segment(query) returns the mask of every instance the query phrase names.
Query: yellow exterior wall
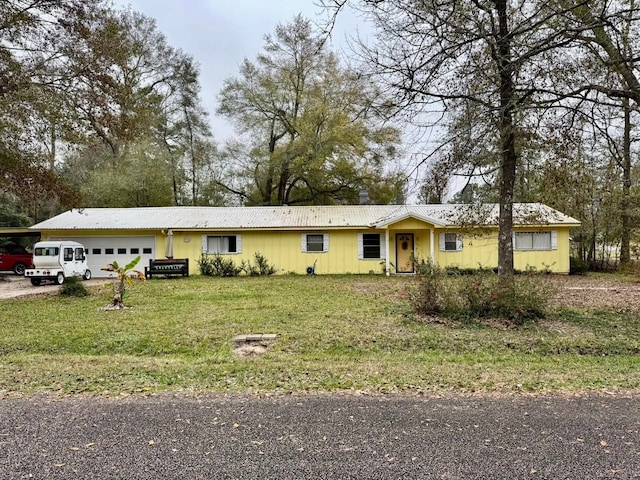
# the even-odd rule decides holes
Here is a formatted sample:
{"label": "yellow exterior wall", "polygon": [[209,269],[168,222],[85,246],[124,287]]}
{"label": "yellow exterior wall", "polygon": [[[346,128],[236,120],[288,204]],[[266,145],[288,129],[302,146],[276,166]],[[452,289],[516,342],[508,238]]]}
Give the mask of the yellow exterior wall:
{"label": "yellow exterior wall", "polygon": [[399,232],[409,232],[413,230],[417,230],[424,229],[427,224],[426,223],[416,219],[410,218],[393,224],[390,228]]}
{"label": "yellow exterior wall", "polygon": [[[358,260],[358,233],[379,233],[385,236],[385,229],[346,230],[262,231],[194,231],[188,232],[174,231],[174,258],[190,258],[190,274],[199,274],[197,262],[201,256],[202,235],[229,235],[240,234],[242,238],[242,252],[238,254],[228,254],[223,256],[231,259],[239,266],[242,260],[254,260],[254,253],[259,252],[277,269],[277,273],[291,273],[304,274],[317,258],[316,274],[352,273],[357,274],[384,273],[385,261],[378,259]],[[467,234],[463,234],[463,250],[456,252],[444,252],[439,250],[439,232],[456,232],[452,230],[435,229],[434,234],[434,261],[441,266],[456,266],[462,268],[496,268],[498,263],[497,247],[498,243],[497,229],[477,237]],[[547,251],[514,251],[515,269],[524,271],[530,266],[540,270],[547,268],[553,272],[569,273],[569,227],[543,227],[539,228],[516,229],[516,231],[543,231],[554,230],[558,232],[558,249]],[[414,249],[417,260],[429,260],[431,252],[431,225],[410,218],[389,227],[389,262],[396,265],[395,236],[399,233],[412,233],[414,237]],[[155,236],[155,258],[164,258],[167,235],[160,231],[137,230],[115,231],[83,231],[70,230],[45,233],[44,238],[54,240],[61,237],[100,236]],[[302,252],[300,236],[304,233],[329,233],[329,252]]]}
{"label": "yellow exterior wall", "polygon": [[549,270],[556,273],[569,273],[570,267],[570,231],[568,227],[545,227],[543,228],[518,228],[513,230],[526,232],[535,231],[548,231],[553,230],[557,231],[557,250],[547,251],[514,251],[514,265],[515,269],[524,271],[529,267],[533,267],[539,270]]}
{"label": "yellow exterior wall", "polygon": [[440,233],[455,233],[455,230],[436,230],[434,239],[435,243],[435,251],[434,260],[436,264],[442,267],[447,266],[453,267],[478,269],[479,268],[487,268],[491,269],[497,267],[498,263],[498,238],[497,231],[483,234],[484,235],[474,236],[470,234],[462,234],[462,240],[463,246],[461,251],[440,251],[439,238]]}
{"label": "yellow exterior wall", "polygon": [[[358,260],[358,231],[323,230],[313,231],[308,230],[295,232],[281,231],[275,232],[247,231],[208,232],[203,235],[241,235],[242,252],[237,254],[225,254],[224,257],[232,259],[236,265],[240,265],[242,260],[254,263],[254,255],[257,251],[266,258],[270,265],[274,265],[279,273],[292,273],[305,274],[307,267],[312,266],[316,260],[316,274],[345,273],[382,273],[383,269],[379,259]],[[313,234],[329,233],[329,252],[302,252],[302,233]],[[186,234],[192,237],[186,255],[193,259],[198,259],[201,255],[201,234]],[[178,259],[178,251],[175,246],[181,243],[182,233],[174,233],[174,250]],[[365,233],[385,233],[381,232],[366,231]]]}
{"label": "yellow exterior wall", "polygon": [[[498,268],[498,229],[492,231],[476,237],[471,234],[462,234],[463,246],[462,251],[450,252],[439,251],[439,233],[444,232],[452,233],[456,230],[436,230],[435,241],[435,262],[441,266],[456,266],[462,268]],[[531,267],[541,271],[547,269],[555,273],[569,273],[570,244],[569,239],[570,233],[568,227],[559,227],[531,228],[515,228],[514,231],[530,232],[534,231],[549,231],[553,230],[557,232],[558,250],[524,251],[514,251],[514,269],[524,271]]]}

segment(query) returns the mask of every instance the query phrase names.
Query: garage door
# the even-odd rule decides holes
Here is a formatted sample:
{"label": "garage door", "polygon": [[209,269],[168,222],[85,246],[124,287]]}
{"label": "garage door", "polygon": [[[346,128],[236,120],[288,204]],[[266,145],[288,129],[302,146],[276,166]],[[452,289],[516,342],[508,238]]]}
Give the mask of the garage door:
{"label": "garage door", "polygon": [[93,277],[111,277],[116,275],[112,272],[102,271],[101,268],[107,265],[115,260],[120,266],[124,266],[138,256],[142,257],[135,269],[144,272],[144,267],[149,265],[149,259],[156,259],[155,236],[123,236],[95,237],[91,237],[64,237],[63,240],[73,240],[83,244],[87,252],[87,258],[89,269],[91,270]]}

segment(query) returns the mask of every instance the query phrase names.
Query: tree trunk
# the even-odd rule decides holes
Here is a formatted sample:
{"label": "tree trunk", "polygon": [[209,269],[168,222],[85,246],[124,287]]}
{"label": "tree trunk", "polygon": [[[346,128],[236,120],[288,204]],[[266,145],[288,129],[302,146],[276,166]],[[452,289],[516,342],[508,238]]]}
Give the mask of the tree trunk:
{"label": "tree trunk", "polygon": [[49,169],[53,172],[55,168],[56,152],[57,133],[56,135],[56,121],[53,114],[50,114],[50,147],[49,163],[50,163]]}
{"label": "tree trunk", "polygon": [[510,41],[507,17],[507,0],[498,0],[494,2],[498,18],[498,30],[496,38],[497,48],[497,58],[500,80],[500,117],[499,121],[501,152],[501,171],[499,208],[498,275],[503,278],[512,276],[514,272],[513,249],[513,200],[516,175],[517,154],[515,148],[515,137],[513,121],[514,103],[513,64],[511,60]]}
{"label": "tree trunk", "polygon": [[289,203],[288,195],[289,191],[287,187],[290,174],[289,170],[288,163],[281,167],[281,170],[278,185],[278,201],[277,199],[278,205],[284,205]]}
{"label": "tree trunk", "polygon": [[623,99],[624,117],[623,157],[623,176],[622,195],[620,208],[621,220],[621,237],[620,264],[623,265],[629,264],[631,260],[630,250],[631,228],[631,220],[629,211],[630,205],[631,173],[632,162],[631,161],[631,138],[630,136],[631,126],[629,99]]}

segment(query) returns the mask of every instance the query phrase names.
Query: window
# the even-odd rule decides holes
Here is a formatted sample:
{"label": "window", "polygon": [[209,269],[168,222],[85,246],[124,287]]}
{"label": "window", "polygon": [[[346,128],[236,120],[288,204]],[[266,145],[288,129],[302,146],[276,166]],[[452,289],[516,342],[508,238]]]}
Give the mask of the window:
{"label": "window", "polygon": [[139,254],[139,248],[131,248],[130,250],[130,254]]}
{"label": "window", "polygon": [[73,248],[64,248],[63,253],[63,257],[64,261],[72,261],[73,259]]}
{"label": "window", "polygon": [[75,259],[81,261],[85,259],[85,253],[84,248],[80,247],[75,249]]}
{"label": "window", "polygon": [[39,247],[35,249],[34,254],[36,256],[58,256],[59,252],[59,251],[58,247]]}
{"label": "window", "polygon": [[209,254],[226,254],[241,253],[242,250],[241,245],[241,235],[226,235],[222,236],[203,236],[202,241],[202,253]]}
{"label": "window", "polygon": [[378,260],[386,258],[384,236],[376,233],[374,234],[358,234],[358,259],[376,259]]}
{"label": "window", "polygon": [[542,232],[516,232],[514,235],[514,250],[553,250],[557,249],[557,232],[553,231],[544,231]]}
{"label": "window", "polygon": [[117,250],[118,254],[126,254],[127,252],[126,248],[118,248]]}
{"label": "window", "polygon": [[114,254],[114,249],[112,248],[106,248],[105,250],[105,254],[107,255],[111,255]]}
{"label": "window", "polygon": [[439,247],[440,251],[461,251],[463,247],[462,236],[458,234],[454,233],[441,233],[439,237]]}
{"label": "window", "polygon": [[99,255],[101,254],[101,249],[99,248],[93,248],[92,250],[92,254]]}
{"label": "window", "polygon": [[457,248],[457,234],[447,233],[445,235],[445,251],[455,251]]}
{"label": "window", "polygon": [[301,241],[301,248],[302,252],[327,252],[329,249],[329,234],[302,234]]}
{"label": "window", "polygon": [[146,247],[144,248],[143,249],[143,254],[150,254],[152,253],[152,249],[150,247]]}

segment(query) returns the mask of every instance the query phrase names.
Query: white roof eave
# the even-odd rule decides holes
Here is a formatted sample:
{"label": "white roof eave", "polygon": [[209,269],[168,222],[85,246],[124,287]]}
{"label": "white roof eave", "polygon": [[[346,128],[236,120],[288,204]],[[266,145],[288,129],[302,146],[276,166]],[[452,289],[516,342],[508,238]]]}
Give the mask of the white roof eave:
{"label": "white roof eave", "polygon": [[406,213],[406,214],[390,217],[381,221],[372,223],[370,227],[377,228],[383,228],[410,218],[416,219],[424,222],[432,224],[438,227],[444,227],[448,225],[444,223],[443,224],[441,220],[437,220],[431,217],[428,217],[413,213]]}

